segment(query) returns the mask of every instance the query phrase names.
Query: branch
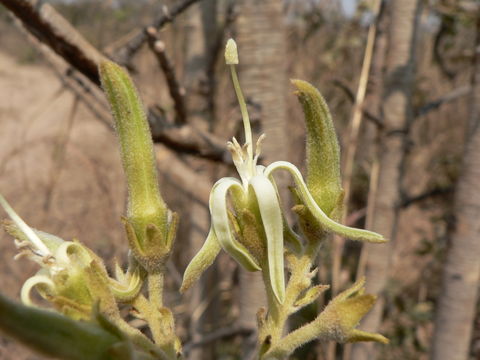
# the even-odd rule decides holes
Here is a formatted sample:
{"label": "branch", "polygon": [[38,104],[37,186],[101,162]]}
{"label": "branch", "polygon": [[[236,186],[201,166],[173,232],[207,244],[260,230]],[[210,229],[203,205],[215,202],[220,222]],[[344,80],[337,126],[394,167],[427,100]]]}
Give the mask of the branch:
{"label": "branch", "polygon": [[[456,100],[464,96],[468,95],[471,91],[471,86],[462,86],[434,100],[429,102],[425,105],[421,106],[414,110],[414,118],[418,117],[423,116],[432,111],[437,109],[441,106],[445,104]],[[346,84],[344,80],[338,79],[333,79],[333,84],[343,90],[347,97],[351,102],[354,102],[354,94],[350,87]],[[371,121],[380,128],[384,126],[383,125],[380,119],[368,111],[364,109],[364,115],[367,119]]]}
{"label": "branch", "polygon": [[168,23],[172,22],[176,16],[180,14],[184,11],[191,5],[199,1],[200,0],[183,0],[174,4],[170,10],[164,5],[162,9],[163,14],[151,24],[138,31],[124,46],[117,51],[114,57],[116,61],[123,65],[128,65],[131,59],[139,50],[146,41],[148,37],[147,32],[148,28],[152,27],[158,30]]}
{"label": "branch", "polygon": [[70,64],[97,85],[100,85],[97,68],[97,64],[106,58],[96,49],[79,33],[74,29],[72,25],[53,8],[48,4],[41,4],[34,0],[0,0],[1,3],[14,14],[17,18],[21,20],[26,29],[32,34],[41,42],[47,45]]}
{"label": "branch", "polygon": [[164,121],[158,121],[158,119],[151,120],[156,116],[150,111],[149,118],[153,141],[162,143],[172,150],[197,156],[214,161],[229,164],[231,163],[230,154],[226,147],[224,142],[215,138],[208,133],[189,125],[183,125],[179,127],[166,124]]}
{"label": "branch", "polygon": [[[94,47],[65,19],[52,7],[46,3],[38,6],[34,0],[0,0],[15,16],[21,20],[26,29],[40,41],[52,49],[76,70],[85,76],[99,87],[100,85],[98,70],[98,64],[106,58]],[[229,153],[224,146],[224,142],[217,139],[208,133],[185,125],[180,127],[164,126],[165,121],[160,118],[153,109],[149,109],[148,116],[154,141],[163,143],[173,150],[194,155],[214,161],[229,163]],[[192,4],[194,0],[182,3]],[[169,21],[173,19],[174,13],[172,9],[172,16]],[[181,8],[179,3],[176,9]],[[176,10],[176,14],[182,11]]]}
{"label": "branch", "polygon": [[459,88],[455,89],[443,96],[424,105],[420,107],[415,110],[415,117],[423,116],[432,111],[437,109],[444,104],[455,100],[469,94],[471,91],[471,86],[464,86]]}
{"label": "branch", "polygon": [[399,208],[405,208],[415,203],[426,200],[432,197],[442,195],[449,194],[453,192],[454,188],[453,186],[446,186],[448,187],[439,188],[435,188],[431,190],[429,190],[416,196],[410,197],[405,198],[400,204]]}
{"label": "branch", "polygon": [[[343,80],[339,79],[335,79],[331,82],[336,86],[343,90],[349,100],[353,103],[355,102],[355,97],[354,93],[350,88]],[[383,124],[380,118],[379,118],[367,110],[363,108],[363,114],[366,119],[370,121],[374,124],[379,128],[383,128]]]}
{"label": "branch", "polygon": [[166,53],[164,43],[158,39],[158,32],[154,27],[147,28],[148,44],[151,50],[154,54],[160,67],[164,73],[168,87],[170,95],[173,100],[176,114],[175,119],[175,123],[178,125],[185,124],[187,119],[187,113],[184,99],[185,95],[185,89],[179,85],[174,68]]}

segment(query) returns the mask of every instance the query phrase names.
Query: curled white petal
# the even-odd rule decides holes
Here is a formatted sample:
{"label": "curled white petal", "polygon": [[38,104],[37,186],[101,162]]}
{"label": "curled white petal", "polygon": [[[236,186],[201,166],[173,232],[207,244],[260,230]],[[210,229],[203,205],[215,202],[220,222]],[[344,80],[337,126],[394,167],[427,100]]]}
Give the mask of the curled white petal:
{"label": "curled white petal", "polygon": [[55,285],[53,281],[49,277],[45,275],[35,275],[27,280],[22,287],[21,292],[21,301],[26,305],[31,306],[35,306],[30,297],[30,293],[32,289],[36,286],[42,284],[48,286],[53,292],[55,289]]}
{"label": "curled white petal", "polygon": [[60,245],[57,250],[55,254],[56,264],[61,267],[65,267],[72,263],[70,257],[72,253],[69,253],[70,249],[78,249],[81,257],[81,261],[90,262],[91,258],[87,251],[86,251],[82,245],[76,242],[66,241]]}
{"label": "curled white petal", "polygon": [[261,217],[267,240],[267,252],[270,282],[274,293],[279,302],[283,303],[285,296],[284,258],[283,230],[282,215],[278,199],[276,190],[272,183],[264,175],[258,175],[250,178],[250,186],[255,192]]}
{"label": "curled white petal", "polygon": [[191,261],[184,272],[183,281],[180,290],[181,294],[182,293],[189,289],[194,282],[200,277],[207,268],[211,266],[221,249],[221,247],[218,241],[212,228],[210,228],[207,238],[201,249],[197,253]]}
{"label": "curled white petal", "polygon": [[236,187],[242,191],[243,191],[242,185],[236,178],[222,178],[214,185],[210,197],[209,203],[212,220],[212,226],[218,241],[222,248],[240,264],[249,271],[257,271],[261,269],[257,262],[244,246],[235,239],[232,233],[229,222],[227,202],[227,196],[229,191],[232,187]]}
{"label": "curled white petal", "polygon": [[16,225],[25,235],[29,239],[39,252],[41,256],[51,255],[50,251],[47,247],[40,239],[36,233],[27,225],[13,209],[2,195],[0,193],[0,204],[4,209],[12,220]]}
{"label": "curled white petal", "polygon": [[265,176],[269,177],[276,169],[283,169],[288,171],[292,175],[296,185],[305,204],[320,223],[328,230],[345,237],[354,240],[358,240],[377,243],[386,242],[385,238],[381,235],[367,230],[351,228],[352,227],[345,226],[334,221],[327,216],[317,204],[310,193],[299,170],[291,163],[283,161],[278,161],[269,165],[265,170]]}
{"label": "curled white petal", "polygon": [[113,294],[116,299],[122,301],[126,301],[130,300],[136,296],[139,292],[143,283],[140,275],[140,271],[137,267],[132,273],[122,274],[123,277],[121,281],[109,278],[109,282],[110,288]]}

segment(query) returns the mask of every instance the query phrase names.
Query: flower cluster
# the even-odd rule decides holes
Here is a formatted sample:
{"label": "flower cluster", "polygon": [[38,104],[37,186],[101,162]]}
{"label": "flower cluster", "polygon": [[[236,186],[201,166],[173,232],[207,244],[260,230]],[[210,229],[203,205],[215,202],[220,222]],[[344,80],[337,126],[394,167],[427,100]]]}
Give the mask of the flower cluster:
{"label": "flower cluster", "polygon": [[[254,154],[252,134],[246,105],[239,83],[235,68],[239,61],[235,43],[231,38],[227,44],[225,54],[226,62],[230,67],[232,78],[242,115],[245,134],[245,143],[242,147],[235,138],[227,144],[241,180],[230,177],[223,178],[216,182],[211,192],[209,204],[211,217],[211,228],[205,244],[189,265],[185,273],[182,291],[187,289],[213,261],[221,247],[244,268],[249,271],[263,271],[268,273],[271,288],[278,302],[282,303],[285,297],[284,254],[284,241],[301,251],[302,246],[299,235],[295,234],[285,219],[273,174],[279,170],[286,170],[293,178],[295,185],[295,192],[301,205],[311,217],[309,221],[317,224],[323,231],[332,232],[351,239],[373,242],[385,242],[383,236],[366,230],[351,228],[340,224],[328,216],[341,203],[343,193],[340,186],[335,189],[331,184],[339,184],[338,157],[333,150],[333,159],[325,159],[325,153],[332,158],[332,151],[325,146],[338,147],[331,119],[323,116],[326,121],[318,121],[314,124],[308,124],[314,135],[328,135],[316,138],[310,153],[319,152],[320,159],[311,156],[313,162],[328,161],[309,174],[310,186],[306,184],[300,172],[295,165],[285,161],[277,161],[265,167],[257,164],[261,151],[261,144],[265,137],[264,133],[258,138]],[[306,103],[308,109],[315,109],[323,105],[324,112],[329,112],[321,96],[314,87],[304,81],[294,80],[293,84],[297,87],[300,100]],[[326,166],[334,169],[319,174]],[[323,139],[330,139],[330,143],[322,144]],[[232,209],[227,206],[231,197]],[[329,130],[329,134],[320,133]]]}

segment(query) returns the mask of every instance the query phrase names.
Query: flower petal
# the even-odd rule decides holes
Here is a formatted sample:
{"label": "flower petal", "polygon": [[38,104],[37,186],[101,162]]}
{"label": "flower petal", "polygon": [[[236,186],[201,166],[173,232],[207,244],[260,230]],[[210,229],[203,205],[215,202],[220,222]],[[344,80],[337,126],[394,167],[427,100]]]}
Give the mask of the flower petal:
{"label": "flower petal", "polygon": [[229,223],[227,203],[227,195],[230,188],[235,187],[243,191],[242,185],[236,178],[222,178],[214,185],[210,197],[209,203],[212,220],[212,226],[219,243],[223,249],[241,265],[249,271],[257,271],[261,269],[254,257],[249,253],[245,246],[238,242],[234,237]]}
{"label": "flower petal", "polygon": [[265,176],[270,177],[275,170],[282,169],[287,170],[292,175],[301,197],[305,205],[312,213],[325,229],[350,239],[370,242],[375,243],[382,243],[387,241],[382,235],[366,230],[352,228],[338,223],[329,218],[317,204],[308,190],[300,172],[293,164],[283,161],[278,161],[269,165],[265,170]]}
{"label": "flower petal", "polygon": [[122,275],[124,276],[123,281],[120,281],[109,278],[109,285],[112,292],[116,300],[122,302],[129,302],[137,296],[140,291],[143,284],[139,268],[138,267],[131,273]]}
{"label": "flower petal", "polygon": [[35,306],[30,297],[30,293],[32,289],[36,286],[41,284],[46,286],[50,288],[54,293],[55,289],[55,284],[47,275],[38,274],[34,276],[29,278],[23,285],[21,289],[21,299],[24,304],[30,306]]}
{"label": "flower petal", "polygon": [[278,301],[283,304],[285,296],[284,255],[283,230],[282,213],[275,188],[268,178],[262,175],[258,175],[250,178],[250,185],[253,189],[256,195],[261,217],[267,240],[267,246],[269,274],[272,289]]}
{"label": "flower petal", "polygon": [[[289,245],[290,245],[292,250],[297,253],[301,253],[303,249],[303,245],[300,236],[292,229],[284,215],[282,210],[282,218],[284,233],[284,242]],[[274,187],[280,204],[280,208],[282,208],[281,201],[277,185],[272,175],[269,180]],[[264,173],[265,167],[262,168],[262,174]]]}
{"label": "flower petal", "polygon": [[202,247],[188,265],[186,269],[183,277],[183,281],[180,290],[181,294],[182,293],[189,289],[191,286],[213,262],[217,256],[221,249],[221,247],[215,235],[214,229],[210,229],[206,240]]}

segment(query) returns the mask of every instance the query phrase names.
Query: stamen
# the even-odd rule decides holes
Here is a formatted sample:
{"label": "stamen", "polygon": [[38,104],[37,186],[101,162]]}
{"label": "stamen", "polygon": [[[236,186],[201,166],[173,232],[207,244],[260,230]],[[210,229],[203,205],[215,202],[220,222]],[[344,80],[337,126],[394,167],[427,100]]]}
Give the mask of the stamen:
{"label": "stamen", "polygon": [[255,149],[255,156],[253,162],[253,166],[257,166],[257,162],[261,154],[262,143],[266,136],[265,134],[261,134],[257,141]]}

